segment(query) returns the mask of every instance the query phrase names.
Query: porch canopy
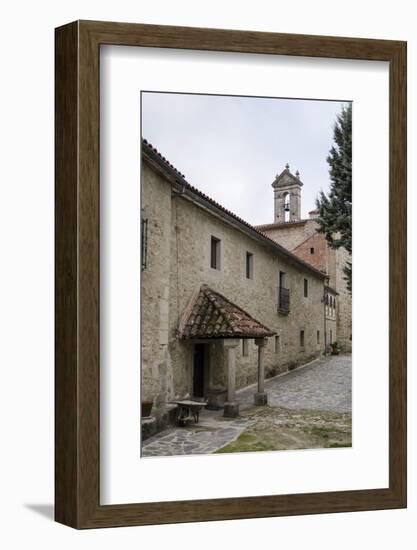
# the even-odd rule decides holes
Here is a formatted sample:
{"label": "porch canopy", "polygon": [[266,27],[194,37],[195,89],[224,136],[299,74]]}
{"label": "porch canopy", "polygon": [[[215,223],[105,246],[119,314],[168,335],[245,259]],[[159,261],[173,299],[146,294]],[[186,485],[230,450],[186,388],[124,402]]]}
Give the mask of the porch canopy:
{"label": "porch canopy", "polygon": [[207,285],[203,284],[192,298],[181,320],[179,328],[179,338],[186,340],[214,339],[222,339],[227,353],[228,384],[227,393],[227,401],[224,407],[224,416],[233,417],[239,415],[239,404],[236,400],[235,391],[236,368],[235,361],[235,354],[239,339],[253,338],[258,348],[258,391],[255,395],[255,404],[264,406],[267,402],[267,396],[264,390],[264,363],[263,359],[265,345],[268,337],[277,334],[255,319],[244,310],[219,293],[212,290]]}
{"label": "porch canopy", "polygon": [[180,323],[178,336],[182,339],[221,339],[264,338],[277,334],[255,319],[244,310],[219,293],[203,284],[193,297]]}

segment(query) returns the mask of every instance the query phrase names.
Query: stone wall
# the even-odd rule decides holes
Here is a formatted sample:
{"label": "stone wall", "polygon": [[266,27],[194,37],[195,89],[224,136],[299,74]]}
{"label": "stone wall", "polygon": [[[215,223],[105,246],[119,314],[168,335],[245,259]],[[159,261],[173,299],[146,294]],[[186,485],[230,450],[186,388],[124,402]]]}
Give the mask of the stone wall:
{"label": "stone wall", "polygon": [[279,224],[273,224],[262,226],[258,226],[259,230],[289,250],[293,250],[314,233],[317,225],[313,220],[303,220],[298,222]]}
{"label": "stone wall", "polygon": [[326,304],[325,309],[325,320],[326,340],[325,338],[326,349],[328,352],[330,344],[338,341],[337,322],[337,308],[333,308]]}
{"label": "stone wall", "polygon": [[[298,364],[304,363],[320,354],[324,349],[324,338],[317,344],[317,330],[323,331],[323,280],[315,276],[309,271],[288,264],[287,260],[220,219],[179,195],[172,200],[171,274],[170,297],[170,350],[173,372],[175,396],[181,397],[192,392],[193,343],[180,341],[176,337],[179,321],[195,290],[205,283],[244,309],[255,318],[276,332],[279,339],[276,350],[275,337],[269,338],[265,353],[265,366],[266,376],[271,376]],[[239,388],[255,382],[257,378],[257,347],[250,339],[247,356],[243,356],[241,343],[237,353],[236,383]],[[210,381],[213,386],[226,385],[226,373],[221,341],[210,344]],[[289,315],[280,315],[277,310],[279,271],[285,271],[291,295],[291,306]],[[210,245],[211,235],[221,240],[221,270],[210,268]],[[252,252],[254,260],[253,279],[246,279],[245,266],[246,252]],[[306,277],[309,285],[309,296],[304,299],[304,281]],[[300,346],[300,330],[304,330],[304,348]]]}
{"label": "stone wall", "polygon": [[171,261],[171,186],[146,165],[142,162],[141,217],[147,221],[147,256],[146,261],[147,267],[141,272],[141,363],[142,399],[153,399],[156,405],[164,401],[172,393],[173,383],[172,372],[170,368],[169,339],[170,279]]}
{"label": "stone wall", "polygon": [[[195,204],[182,195],[173,193],[171,184],[143,162],[142,171],[142,217],[148,220],[147,266],[141,277],[141,349],[143,397],[154,399],[156,405],[193,393],[193,364],[194,342],[178,340],[177,335],[179,321],[194,292],[204,283],[245,309],[249,314],[276,332],[278,336],[269,338],[265,352],[265,374],[269,377],[315,358],[324,351],[325,340],[324,332],[328,343],[332,329],[333,341],[337,338],[344,347],[350,336],[349,307],[342,308],[337,320],[327,314],[325,323],[323,296],[325,281],[254,239],[238,228],[230,225],[214,213]],[[209,367],[209,386],[215,388],[226,387],[225,355],[222,341],[212,341],[206,345],[206,363]],[[257,348],[253,340],[249,340],[248,353],[244,356],[241,341],[237,353],[236,385],[238,389],[257,381]],[[290,290],[290,312],[287,316],[277,312],[279,271],[286,272],[286,285]],[[210,244],[212,235],[221,241],[220,270],[210,268]],[[307,232],[315,222],[310,220],[296,225],[291,244],[295,246],[307,238]],[[253,279],[246,278],[245,260],[247,251],[253,254]],[[304,297],[304,279],[308,279],[308,297]],[[301,345],[301,331],[304,331],[304,346]],[[343,324],[341,332],[337,323]]]}
{"label": "stone wall", "polygon": [[[332,334],[336,333],[338,342],[343,351],[351,351],[352,345],[352,303],[351,296],[347,289],[344,277],[343,268],[350,256],[345,249],[334,250],[327,246],[324,235],[316,233],[317,224],[314,219],[307,219],[295,224],[290,223],[277,226],[273,224],[259,227],[263,232],[280,244],[293,251],[296,255],[319,269],[324,268],[329,277],[328,285],[338,292],[337,300],[337,316],[335,329]],[[310,250],[313,246],[316,254],[311,255]],[[329,330],[326,337],[329,338]]]}
{"label": "stone wall", "polygon": [[328,263],[328,248],[324,235],[315,232],[296,247],[293,249],[293,253],[303,260],[309,263],[321,271],[328,273],[329,266]]}
{"label": "stone wall", "polygon": [[351,351],[352,347],[352,299],[345,283],[343,269],[350,257],[349,253],[343,248],[341,248],[336,251],[336,286],[338,294],[336,298],[338,303],[337,313],[338,339],[338,343],[343,351]]}

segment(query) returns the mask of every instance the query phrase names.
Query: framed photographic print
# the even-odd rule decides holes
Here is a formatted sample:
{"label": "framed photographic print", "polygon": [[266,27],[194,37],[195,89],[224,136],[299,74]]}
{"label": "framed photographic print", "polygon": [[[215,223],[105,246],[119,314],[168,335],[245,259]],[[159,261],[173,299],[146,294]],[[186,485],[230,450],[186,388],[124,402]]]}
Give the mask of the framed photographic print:
{"label": "framed photographic print", "polygon": [[397,508],[406,507],[406,43],[393,41],[80,21],[56,29],[56,521],[78,528],[90,528]]}

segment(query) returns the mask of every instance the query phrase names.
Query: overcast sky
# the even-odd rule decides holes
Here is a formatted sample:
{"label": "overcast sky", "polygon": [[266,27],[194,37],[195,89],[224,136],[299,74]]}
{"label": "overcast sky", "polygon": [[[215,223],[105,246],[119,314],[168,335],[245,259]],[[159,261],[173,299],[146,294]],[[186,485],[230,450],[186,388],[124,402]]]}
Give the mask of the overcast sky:
{"label": "overcast sky", "polygon": [[320,189],[327,191],[330,183],[326,158],[332,144],[334,124],[343,104],[338,101],[326,101],[198,95],[144,92],[142,96],[142,136],[150,142],[186,177],[187,181],[253,225],[273,222],[273,191],[271,186],[276,174],[281,172],[288,161],[292,173],[298,169],[303,183],[302,194],[302,217],[308,217],[308,212],[315,207],[315,199]]}

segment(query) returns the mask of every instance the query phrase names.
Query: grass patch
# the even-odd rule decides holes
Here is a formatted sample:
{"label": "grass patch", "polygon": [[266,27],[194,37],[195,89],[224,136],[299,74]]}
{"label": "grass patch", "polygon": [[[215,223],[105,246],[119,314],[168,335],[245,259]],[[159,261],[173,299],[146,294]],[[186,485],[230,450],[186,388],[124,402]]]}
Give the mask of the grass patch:
{"label": "grass patch", "polygon": [[269,407],[250,411],[248,416],[257,421],[255,424],[245,429],[238,438],[215,452],[217,453],[252,452],[299,449],[351,447],[351,419],[350,415],[343,414],[306,411]]}

